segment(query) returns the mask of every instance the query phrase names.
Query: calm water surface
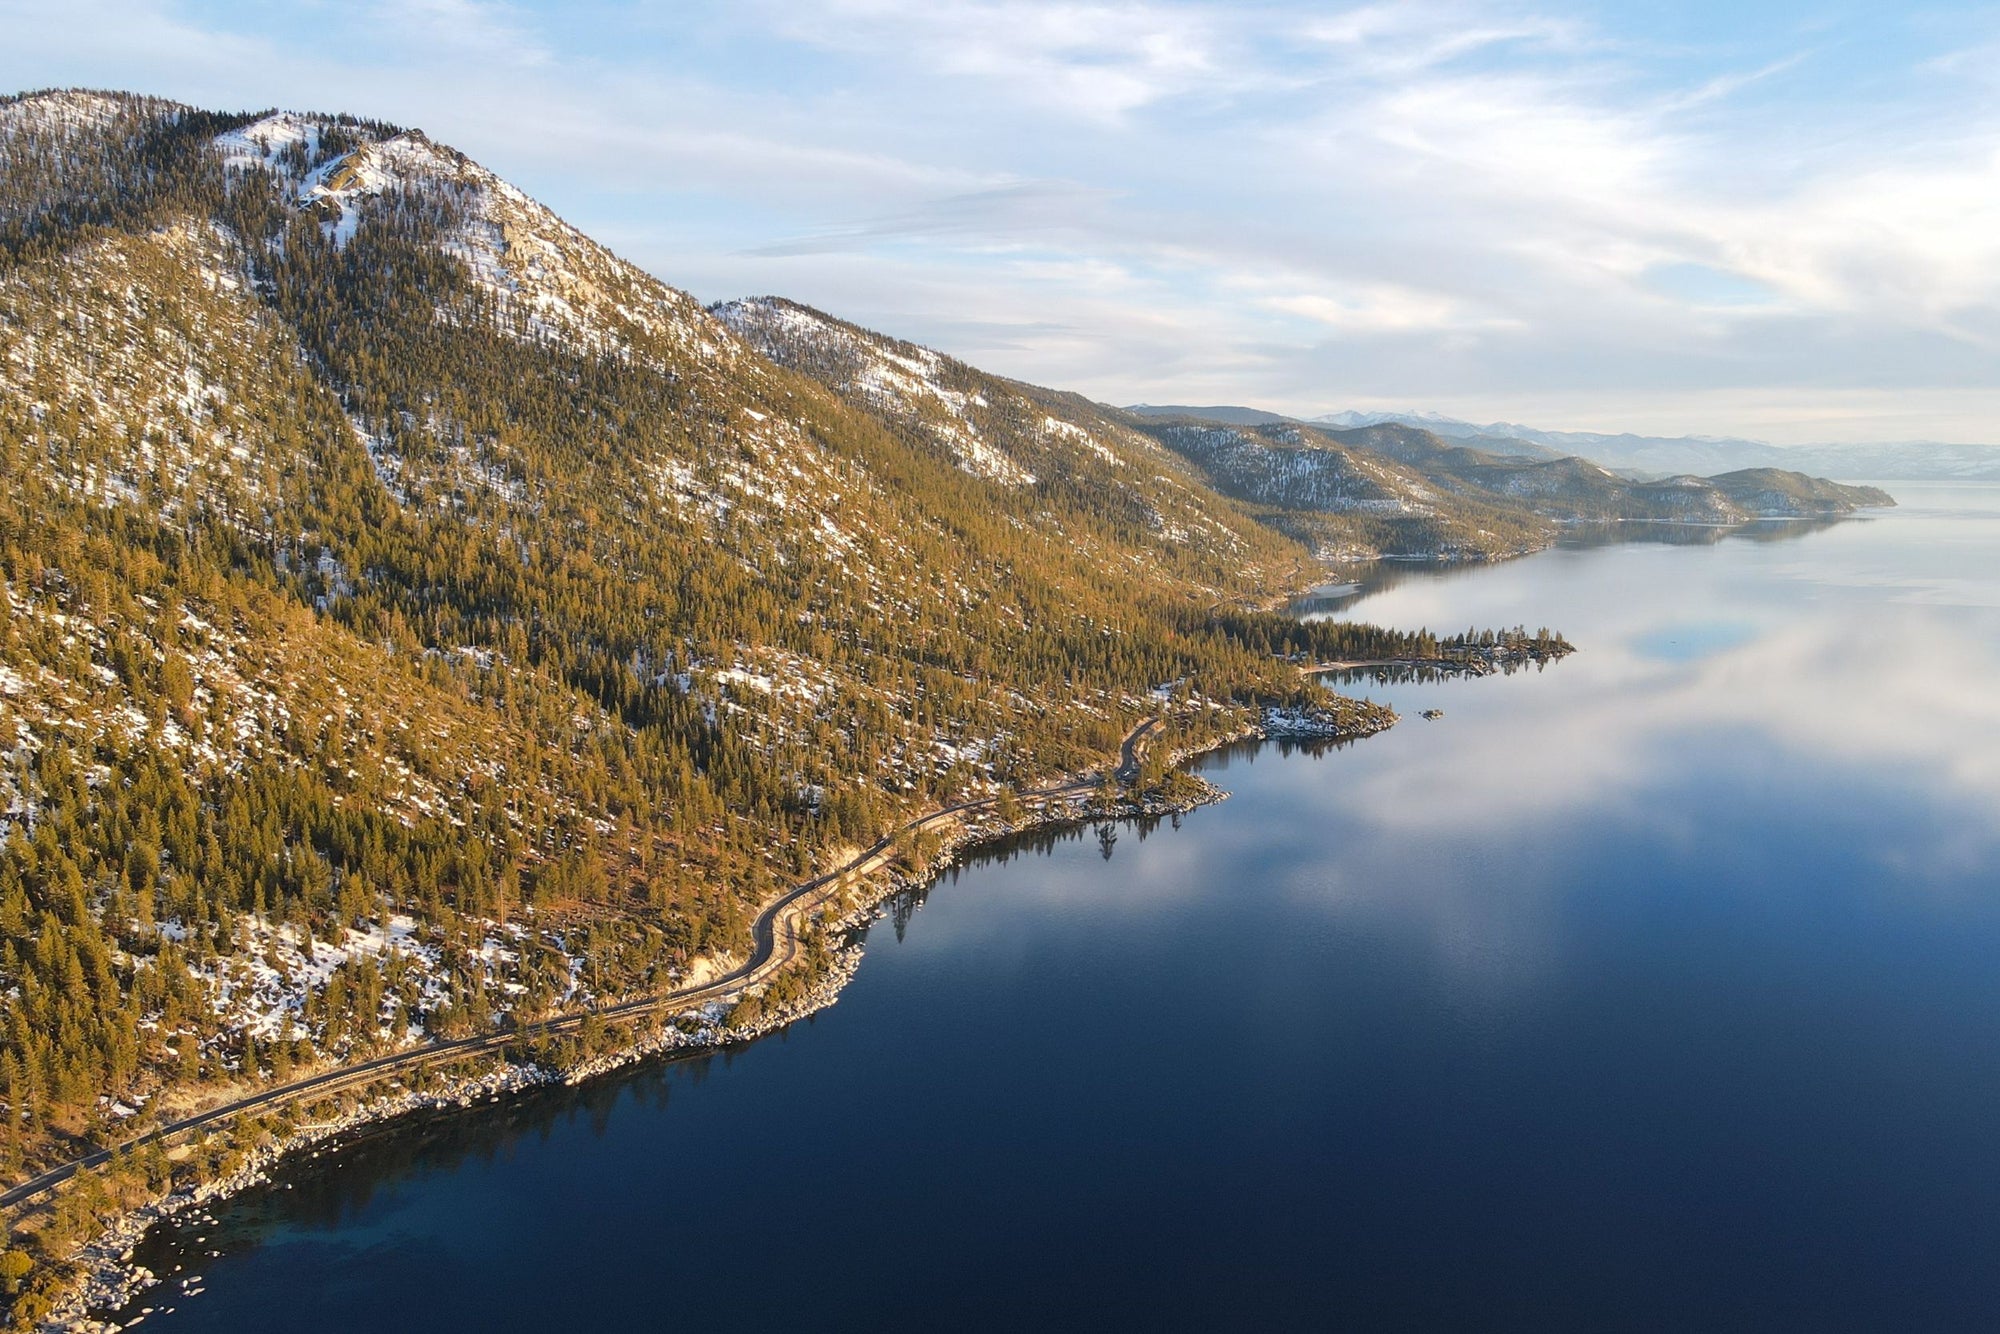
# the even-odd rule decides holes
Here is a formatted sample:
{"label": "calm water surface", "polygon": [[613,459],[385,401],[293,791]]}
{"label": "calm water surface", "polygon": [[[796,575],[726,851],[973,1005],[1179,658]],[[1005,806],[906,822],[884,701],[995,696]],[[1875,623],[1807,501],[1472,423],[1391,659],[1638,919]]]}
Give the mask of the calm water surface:
{"label": "calm water surface", "polygon": [[1899,485],[1900,511],[1826,528],[1577,547],[1475,572],[1390,571],[1329,604],[1398,626],[1555,625],[1583,650],[1547,672],[1442,684],[1362,687],[1407,714],[1392,732],[1338,752],[1237,749],[1202,766],[1234,799],[1146,833],[1124,825],[1108,850],[1093,833],[975,865],[874,927],[861,974],[834,1010],[746,1050],[379,1135],[148,1243],[141,1258],[206,1290],[154,1289],[148,1328],[237,1331],[762,1328],[1993,1329],[2000,1313],[2000,489]]}

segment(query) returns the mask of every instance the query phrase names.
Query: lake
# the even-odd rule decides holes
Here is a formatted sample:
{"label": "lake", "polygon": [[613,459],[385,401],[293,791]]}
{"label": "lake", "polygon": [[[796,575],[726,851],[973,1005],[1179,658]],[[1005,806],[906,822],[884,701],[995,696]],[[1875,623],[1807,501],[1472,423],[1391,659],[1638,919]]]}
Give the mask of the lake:
{"label": "lake", "polygon": [[2000,488],[1891,484],[1903,508],[1839,524],[1581,534],[1566,547],[1491,568],[1378,570],[1318,600],[1317,611],[1408,627],[1555,626],[1580,650],[1547,670],[1428,684],[1355,685],[1406,715],[1391,732],[1342,749],[1239,746],[1198,764],[1232,799],[1170,823],[1017,846],[976,861],[873,926],[861,972],[835,1008],[751,1047],[380,1133],[149,1239],[139,1258],[176,1279],[142,1297],[150,1328],[233,1331],[749,1328],[1992,1329],[2000,1317]]}

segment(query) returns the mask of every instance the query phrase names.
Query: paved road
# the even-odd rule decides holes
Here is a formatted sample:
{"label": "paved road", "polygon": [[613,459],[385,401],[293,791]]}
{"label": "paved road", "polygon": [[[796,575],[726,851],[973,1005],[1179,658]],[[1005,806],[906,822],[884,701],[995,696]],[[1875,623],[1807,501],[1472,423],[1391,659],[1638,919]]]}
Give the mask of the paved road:
{"label": "paved road", "polygon": [[[984,798],[954,804],[907,823],[840,867],[798,885],[763,908],[752,924],[752,951],[746,963],[704,984],[611,1004],[525,1026],[517,1031],[436,1042],[414,1050],[389,1054],[271,1088],[160,1127],[121,1146],[120,1150],[174,1139],[245,1116],[371,1084],[395,1072],[408,1071],[578,1029],[589,1019],[617,1019],[660,1010],[685,1010],[706,1002],[727,998],[784,970],[797,956],[800,944],[799,922],[822,904],[828,890],[850,877],[875,871],[890,859],[898,839],[943,825],[959,816],[990,807],[994,799]],[[0,1211],[33,1201],[83,1171],[109,1161],[116,1151],[102,1148],[51,1169],[0,1194]],[[1163,721],[1155,717],[1141,723],[1122,741],[1116,779],[1127,783],[1137,778],[1141,747]],[[1089,792],[1097,785],[1092,780],[1080,780],[1022,793],[1022,798],[1044,803]]]}

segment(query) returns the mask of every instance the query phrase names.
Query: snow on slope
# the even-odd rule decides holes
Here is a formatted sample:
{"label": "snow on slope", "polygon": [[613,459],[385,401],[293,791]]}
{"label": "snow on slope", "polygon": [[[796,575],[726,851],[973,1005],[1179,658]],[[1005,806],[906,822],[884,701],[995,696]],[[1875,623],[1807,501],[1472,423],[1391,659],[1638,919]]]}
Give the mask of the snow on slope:
{"label": "snow on slope", "polygon": [[972,417],[972,409],[988,406],[983,396],[947,387],[948,361],[929,348],[872,337],[792,303],[769,299],[728,302],[713,311],[723,323],[782,362],[815,371],[837,391],[863,398],[873,409],[922,429],[968,472],[1009,487],[1033,485],[1037,476],[983,434]]}
{"label": "snow on slope", "polygon": [[[164,516],[179,518],[190,503],[252,525],[265,491],[265,464],[286,462],[263,457],[251,444],[260,438],[255,414],[242,406],[258,377],[271,374],[271,358],[282,354],[241,289],[240,258],[214,228],[181,223],[141,237],[116,236],[90,242],[31,275],[16,270],[0,278],[0,424],[25,431],[31,421],[49,454],[49,472],[72,492],[119,504],[147,491]],[[163,272],[177,280],[162,286]]]}
{"label": "snow on slope", "polygon": [[1058,438],[1089,451],[1105,462],[1118,467],[1125,466],[1125,461],[1099,441],[1091,432],[1079,426],[1045,414],[1041,423],[1041,430],[1046,435]]}
{"label": "snow on slope", "polygon": [[[764,297],[722,303],[710,309],[721,322],[774,362],[805,374],[908,436],[916,435],[963,471],[1011,488],[1083,488],[1097,517],[1135,523],[1163,548],[1217,553],[1223,560],[1239,560],[1245,548],[1239,525],[1256,526],[1247,515],[1222,515],[1183,458],[1118,415],[1080,398],[993,375],[925,347],[854,325],[782,298]],[[1083,551],[1094,541],[1081,525],[1048,508],[1037,511],[1032,522]],[[1106,549],[1105,559],[1135,560],[1131,551],[1115,556]]]}
{"label": "snow on slope", "polygon": [[1296,428],[1268,427],[1268,436],[1249,430],[1225,426],[1174,425],[1162,432],[1177,449],[1202,462],[1227,488],[1258,502],[1327,512],[1390,515],[1427,515],[1435,513],[1436,494],[1412,477],[1359,454],[1323,442],[1307,443]]}
{"label": "snow on slope", "polygon": [[127,104],[117,99],[85,90],[59,90],[22,98],[0,106],[0,134],[31,123],[41,127],[86,130],[102,129],[115,123],[128,109]]}
{"label": "snow on slope", "polygon": [[254,168],[281,171],[284,153],[295,146],[306,155],[317,155],[321,126],[307,118],[288,113],[278,113],[235,131],[225,132],[213,141],[221,152],[226,169],[239,170]]}
{"label": "snow on slope", "polygon": [[728,359],[734,352],[697,301],[614,256],[512,185],[465,157],[413,131],[390,134],[283,111],[221,136],[214,141],[228,169],[267,171],[295,185],[294,203],[317,212],[336,243],[346,245],[375,210],[394,208],[397,195],[406,191],[450,201],[459,217],[443,248],[465,263],[475,284],[492,297],[503,326],[531,339],[547,339],[605,352],[651,356],[673,352]]}

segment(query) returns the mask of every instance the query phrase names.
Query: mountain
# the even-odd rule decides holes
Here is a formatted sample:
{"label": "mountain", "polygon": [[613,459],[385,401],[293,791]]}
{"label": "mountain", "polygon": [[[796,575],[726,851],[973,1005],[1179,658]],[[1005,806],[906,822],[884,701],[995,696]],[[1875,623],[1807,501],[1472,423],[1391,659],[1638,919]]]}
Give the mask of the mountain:
{"label": "mountain", "polygon": [[1312,422],[1347,429],[1386,423],[1412,425],[1482,448],[1498,450],[1514,442],[1560,456],[1582,457],[1615,469],[1656,474],[1707,473],[1748,466],[1780,466],[1786,456],[1779,448],[1747,440],[1699,437],[1664,438],[1635,435],[1545,430],[1520,424],[1500,422],[1479,425],[1433,413],[1375,413],[1346,411],[1313,417]]}
{"label": "mountain", "polygon": [[1562,448],[1525,428],[1510,432],[1500,425],[1482,428],[1434,413],[1385,414],[1345,411],[1308,418],[1311,424],[1345,430],[1396,422],[1426,430],[1442,438],[1471,442],[1488,452],[1528,458],[1550,459],[1577,456],[1581,451]]}
{"label": "mountain", "polygon": [[1686,474],[1662,479],[1638,480],[1614,474],[1601,465],[1579,457],[1530,458],[1470,448],[1397,422],[1326,434],[1334,441],[1375,451],[1496,498],[1505,498],[1541,516],[1568,523],[1628,521],[1733,524],[1756,519],[1825,517],[1847,514],[1861,507],[1894,505],[1893,498],[1877,488],[1852,486],[1778,469],[1740,469],[1708,477]]}
{"label": "mountain", "polygon": [[1489,558],[1548,545],[1560,524],[1635,520],[1734,525],[1759,518],[1828,516],[1895,502],[1887,493],[1775,470],[1738,471],[1710,478],[1687,476],[1640,482],[1576,457],[1539,458],[1487,452],[1396,421],[1337,431],[1294,422],[1240,427],[1187,418],[1134,418],[1171,448],[1199,464],[1220,491],[1266,508],[1265,521],[1311,545],[1327,560],[1373,550],[1395,555]]}
{"label": "mountain", "polygon": [[1855,505],[1889,503],[1886,495],[1850,493],[1800,477],[1763,495],[1724,484],[1642,487],[1580,460],[1502,455],[1450,446],[1431,433],[1393,426],[1332,434],[1250,409],[1122,410],[992,375],[951,358],[779,298],[721,303],[712,309],[723,322],[775,362],[810,376],[906,438],[967,470],[1016,489],[1040,482],[1057,495],[1073,489],[1101,510],[1128,515],[1128,542],[1163,533],[1221,536],[1213,488],[1244,503],[1239,512],[1307,545],[1322,559],[1365,559],[1384,554],[1487,559],[1544,547],[1562,522],[1641,519],[1731,523],[1779,515],[1849,512]]}
{"label": "mountain", "polygon": [[[1219,498],[1195,469],[1149,434],[1081,397],[1005,379],[918,345],[876,333],[780,297],[720,303],[711,309],[721,322],[773,362],[811,377],[860,412],[873,416],[901,439],[1015,494],[1034,494],[1036,521],[1046,524],[1053,514],[1088,511],[1116,525],[1117,551],[1106,545],[1087,552],[1092,560],[1115,560],[1131,544],[1151,549],[1156,562],[1173,565],[1192,552],[1212,552],[1219,561],[1296,559],[1296,551],[1261,528],[1249,511]],[[1065,528],[1068,540],[1086,540],[1082,529]]]}
{"label": "mountain", "polygon": [[1167,684],[1206,703],[1187,738],[1237,731],[1265,704],[1320,699],[1284,656],[1412,652],[1421,637],[1297,622],[1257,610],[1308,580],[1309,550],[1123,413],[999,377],[774,298],[709,308],[610,253],[478,163],[414,130],[343,115],[213,113],[158,99],[69,89],[0,99],[0,850],[0,1171],[20,1172],[227,1085],[657,989],[744,952],[754,909],[920,809],[1100,767]]}
{"label": "mountain", "polygon": [[716,305],[716,316],[773,361],[812,377],[904,438],[975,474],[1016,490],[1043,481],[1053,494],[1087,495],[1099,510],[1127,515],[1127,542],[1163,533],[1221,538],[1212,487],[1244,503],[1243,513],[1308,546],[1322,560],[1355,560],[1386,554],[1488,559],[1536,549],[1553,541],[1556,523],[1634,518],[1729,523],[1778,514],[1848,512],[1855,504],[1888,503],[1885,495],[1854,496],[1798,478],[1784,498],[1731,491],[1725,485],[1640,487],[1581,460],[1503,456],[1448,446],[1430,433],[1392,426],[1333,434],[1251,409],[1114,409],[986,373],[950,358],[776,297]]}
{"label": "mountain", "polygon": [[1479,425],[1431,413],[1373,413],[1345,411],[1310,418],[1314,423],[1342,429],[1394,422],[1419,427],[1439,435],[1503,454],[1533,450],[1584,457],[1617,470],[1656,475],[1705,473],[1748,468],[1774,468],[1848,480],[2000,480],[2000,447],[1928,442],[1778,446],[1754,440],[1724,437],[1670,437],[1547,430],[1506,422]]}
{"label": "mountain", "polygon": [[1256,506],[1266,523],[1307,544],[1324,560],[1364,559],[1374,555],[1485,559],[1536,550],[1553,540],[1553,526],[1524,509],[1444,485],[1426,470],[1365,446],[1350,446],[1300,423],[1240,427],[1191,419],[1134,419],[1166,446],[1197,464],[1220,491]]}

